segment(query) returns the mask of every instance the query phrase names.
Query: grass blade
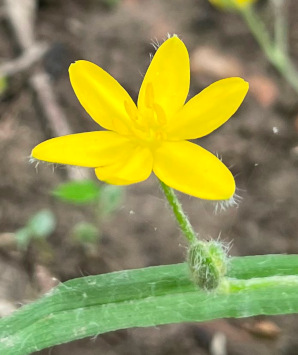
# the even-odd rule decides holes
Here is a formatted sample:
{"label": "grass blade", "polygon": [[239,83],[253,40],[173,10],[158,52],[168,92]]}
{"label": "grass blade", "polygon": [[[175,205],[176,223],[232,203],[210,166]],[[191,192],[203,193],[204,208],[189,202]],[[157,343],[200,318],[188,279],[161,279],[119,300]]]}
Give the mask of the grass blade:
{"label": "grass blade", "polygon": [[22,308],[10,316],[0,321],[0,353],[8,355],[24,355],[54,345],[89,336],[93,336],[114,330],[135,327],[143,327],[180,322],[203,321],[217,318],[238,317],[245,317],[260,314],[274,315],[298,312],[298,255],[267,255],[259,256],[231,258],[228,277],[217,293],[204,293],[190,282],[187,264],[171,265],[124,271],[75,279],[60,285],[40,299]]}

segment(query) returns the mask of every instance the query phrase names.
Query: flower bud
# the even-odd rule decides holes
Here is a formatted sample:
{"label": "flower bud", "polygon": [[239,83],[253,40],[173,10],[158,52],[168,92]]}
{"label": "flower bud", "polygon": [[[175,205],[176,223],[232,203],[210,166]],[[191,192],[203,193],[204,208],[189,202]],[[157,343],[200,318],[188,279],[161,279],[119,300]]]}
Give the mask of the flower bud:
{"label": "flower bud", "polygon": [[190,245],[187,258],[193,282],[201,288],[206,291],[215,290],[219,285],[221,281],[225,275],[227,271],[227,262],[226,247],[220,242],[211,240],[210,242],[204,241],[197,241]]}

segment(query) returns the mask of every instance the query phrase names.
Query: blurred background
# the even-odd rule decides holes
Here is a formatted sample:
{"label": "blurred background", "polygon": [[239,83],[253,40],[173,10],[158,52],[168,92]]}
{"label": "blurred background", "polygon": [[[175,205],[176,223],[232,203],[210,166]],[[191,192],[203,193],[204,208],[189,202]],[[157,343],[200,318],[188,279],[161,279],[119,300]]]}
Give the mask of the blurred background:
{"label": "blurred background", "polygon": [[[107,186],[96,180],[92,170],[31,163],[29,159],[31,150],[39,142],[55,136],[99,129],[76,100],[69,82],[68,65],[78,59],[90,60],[105,69],[122,84],[135,100],[144,74],[150,61],[149,53],[155,53],[152,43],[162,43],[169,33],[178,35],[189,49],[191,64],[191,97],[216,80],[238,75],[250,83],[250,90],[244,102],[232,119],[214,133],[197,141],[200,145],[219,155],[236,177],[238,192],[242,199],[238,207],[215,214],[216,204],[179,194],[192,223],[203,238],[218,238],[231,244],[231,255],[248,255],[274,253],[298,253],[298,186],[297,182],[298,162],[297,132],[298,128],[298,98],[293,90],[268,62],[238,14],[215,10],[207,0],[160,1],[156,0],[1,0],[0,7],[0,219],[0,315],[5,316],[20,306],[39,297],[58,283],[72,278],[126,269],[181,262],[185,261],[186,247],[154,176],[142,183],[123,188]],[[293,316],[261,317],[237,320],[220,320],[206,323],[170,325],[144,329],[123,330],[59,346],[36,353],[56,355],[103,354],[150,354],[163,355],[188,354],[213,355],[276,354],[297,355],[298,317]],[[290,53],[294,62],[298,66],[298,1],[288,1]],[[268,24],[272,25],[272,1],[259,1],[256,9]]]}

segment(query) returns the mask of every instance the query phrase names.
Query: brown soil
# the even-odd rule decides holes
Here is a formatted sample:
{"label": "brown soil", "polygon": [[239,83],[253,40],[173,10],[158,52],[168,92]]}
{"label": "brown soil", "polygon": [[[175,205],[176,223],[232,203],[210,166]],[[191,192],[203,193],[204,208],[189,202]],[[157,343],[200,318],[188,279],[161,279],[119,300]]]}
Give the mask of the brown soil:
{"label": "brown soil", "polygon": [[[294,92],[268,63],[249,32],[237,15],[215,11],[206,0],[165,1],[151,0],[123,0],[110,7],[104,5],[102,1],[54,0],[40,0],[36,28],[36,38],[50,42],[51,47],[42,64],[51,76],[54,90],[74,133],[97,129],[96,125],[81,108],[70,86],[67,71],[69,64],[77,59],[85,59],[95,62],[114,76],[135,99],[144,73],[149,63],[149,52],[155,52],[150,43],[154,40],[162,41],[170,33],[177,33],[189,48],[192,64],[192,81],[190,97],[220,77],[239,75],[251,82],[251,89],[241,108],[229,122],[199,143],[213,152],[218,152],[234,173],[242,200],[238,208],[231,208],[219,214],[213,214],[216,205],[180,194],[181,200],[196,230],[207,238],[220,236],[227,242],[233,241],[231,255],[247,255],[273,253],[298,253],[297,184],[298,161],[297,142],[298,102]],[[0,306],[13,307],[39,297],[51,284],[52,276],[61,281],[84,275],[97,274],[118,270],[181,262],[185,259],[185,244],[158,187],[157,180],[153,176],[146,182],[125,188],[125,198],[118,211],[101,225],[102,239],[90,250],[73,241],[70,235],[72,224],[82,220],[92,220],[91,208],[73,207],[56,200],[48,192],[58,184],[66,180],[65,168],[55,168],[40,164],[37,170],[28,160],[32,146],[52,136],[27,81],[28,75],[21,74],[10,79],[8,92],[2,97],[0,125],[0,155],[1,167],[0,190],[0,261],[4,272],[0,279]],[[298,318],[294,315],[237,320],[223,320],[199,324],[186,324],[120,331],[55,347],[38,353],[55,355],[104,354],[210,354],[210,344],[219,333],[226,336],[228,354],[282,354],[286,355],[297,354]],[[58,226],[45,244],[33,243],[25,253],[18,252],[13,241],[13,233],[25,224],[29,217],[43,208],[52,209],[58,220]],[[17,55],[7,23],[2,21],[3,30],[0,35],[1,60],[9,60]],[[293,59],[298,58],[298,47],[295,43],[298,27],[298,3],[291,1],[290,37]],[[258,328],[260,324],[279,331],[266,333]],[[268,4],[264,1],[259,8],[265,11]]]}

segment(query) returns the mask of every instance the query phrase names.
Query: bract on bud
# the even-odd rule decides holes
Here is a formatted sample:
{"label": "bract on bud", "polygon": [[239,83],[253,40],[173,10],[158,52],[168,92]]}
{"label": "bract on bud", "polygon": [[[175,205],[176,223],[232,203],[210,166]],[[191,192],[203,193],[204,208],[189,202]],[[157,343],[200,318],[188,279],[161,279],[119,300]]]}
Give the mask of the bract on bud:
{"label": "bract on bud", "polygon": [[189,265],[190,270],[192,279],[195,284],[206,291],[211,291],[217,288],[225,275],[227,271],[227,262],[226,249],[223,244],[217,241],[210,241],[210,242],[198,240],[189,247],[187,260]]}

